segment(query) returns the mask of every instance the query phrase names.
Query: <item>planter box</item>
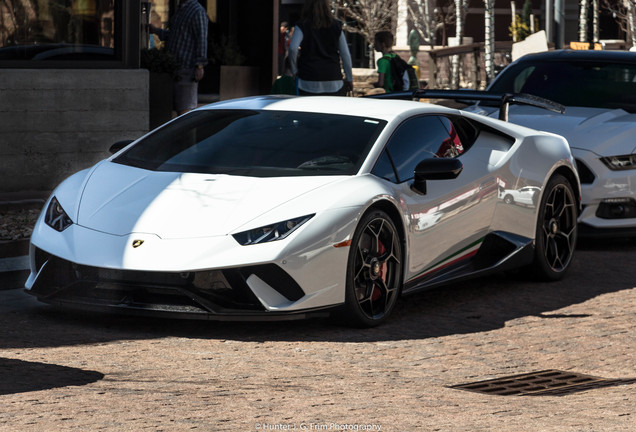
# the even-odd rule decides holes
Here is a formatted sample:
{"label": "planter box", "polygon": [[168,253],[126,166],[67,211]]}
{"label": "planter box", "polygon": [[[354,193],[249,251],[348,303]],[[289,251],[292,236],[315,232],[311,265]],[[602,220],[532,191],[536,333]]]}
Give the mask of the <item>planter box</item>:
{"label": "planter box", "polygon": [[250,96],[254,96],[259,94],[259,68],[250,66],[224,66],[222,65],[220,69],[220,83],[219,94],[220,100],[224,100]]}

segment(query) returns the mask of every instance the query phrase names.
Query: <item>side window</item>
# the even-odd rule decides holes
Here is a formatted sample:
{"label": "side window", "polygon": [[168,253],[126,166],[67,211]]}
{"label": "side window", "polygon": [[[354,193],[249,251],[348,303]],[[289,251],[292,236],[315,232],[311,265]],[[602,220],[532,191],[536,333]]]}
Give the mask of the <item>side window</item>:
{"label": "side window", "polygon": [[453,158],[458,156],[464,152],[464,148],[460,139],[457,129],[451,120],[445,117],[439,117],[440,120],[445,127],[448,134],[448,138],[444,140],[442,144],[436,153],[436,157]]}
{"label": "side window", "polygon": [[459,136],[451,120],[445,117],[435,116],[422,116],[407,120],[399,127],[391,138],[387,148],[390,157],[397,172],[398,181],[402,182],[413,178],[414,169],[418,163],[427,158],[444,157],[455,157],[462,154],[464,150]]}
{"label": "side window", "polygon": [[379,177],[390,181],[396,183],[397,179],[390,159],[386,150],[383,151],[371,173]]}
{"label": "side window", "polygon": [[521,92],[531,74],[534,72],[535,68],[534,66],[530,66],[522,71],[514,78],[513,91],[517,93]]}

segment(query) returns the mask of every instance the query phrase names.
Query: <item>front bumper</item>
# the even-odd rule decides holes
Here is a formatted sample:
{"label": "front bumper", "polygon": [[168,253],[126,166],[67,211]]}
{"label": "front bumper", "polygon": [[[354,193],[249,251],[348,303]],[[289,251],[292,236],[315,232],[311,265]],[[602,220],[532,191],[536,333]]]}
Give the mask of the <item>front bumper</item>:
{"label": "front bumper", "polygon": [[285,311],[268,310],[253,290],[254,283],[264,284],[278,296],[289,304],[301,302],[306,296],[303,290],[289,274],[275,264],[268,264],[206,271],[186,272],[164,272],[109,269],[76,264],[36,249],[34,259],[39,270],[34,282],[26,291],[42,302],[73,309],[137,315],[193,319],[220,320],[286,320],[329,315],[332,305]]}
{"label": "front bumper", "polygon": [[582,203],[582,211],[579,217],[580,228],[579,233],[582,237],[599,237],[636,236],[636,170],[613,171],[608,168],[595,153],[579,149],[571,149],[576,160],[581,179]]}
{"label": "front bumper", "polygon": [[597,239],[605,239],[633,237],[636,237],[636,227],[625,227],[627,228],[615,227],[601,228],[595,227],[584,222],[581,222],[578,227],[578,234],[580,238]]}

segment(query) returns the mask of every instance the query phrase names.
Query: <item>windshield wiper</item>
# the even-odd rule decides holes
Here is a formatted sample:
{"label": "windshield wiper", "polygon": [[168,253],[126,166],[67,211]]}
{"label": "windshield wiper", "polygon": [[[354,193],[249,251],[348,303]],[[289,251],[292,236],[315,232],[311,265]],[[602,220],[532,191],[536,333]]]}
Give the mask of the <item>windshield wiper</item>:
{"label": "windshield wiper", "polygon": [[353,162],[349,158],[345,156],[333,155],[329,155],[316,158],[302,163],[296,168],[303,169],[320,169],[325,167],[329,167],[335,165],[349,165]]}

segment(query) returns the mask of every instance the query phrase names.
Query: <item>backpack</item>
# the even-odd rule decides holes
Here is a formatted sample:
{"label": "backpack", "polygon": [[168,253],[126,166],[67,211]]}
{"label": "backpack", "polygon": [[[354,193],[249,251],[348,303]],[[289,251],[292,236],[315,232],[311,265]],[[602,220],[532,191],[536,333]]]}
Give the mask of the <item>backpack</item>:
{"label": "backpack", "polygon": [[393,92],[404,91],[412,91],[419,88],[419,82],[414,68],[405,61],[398,55],[390,58],[391,76],[393,84]]}

